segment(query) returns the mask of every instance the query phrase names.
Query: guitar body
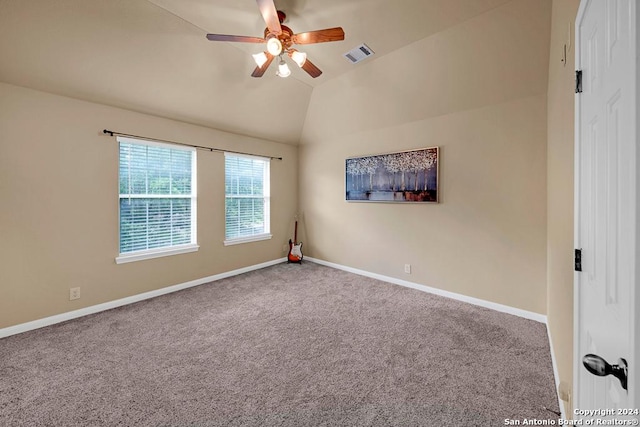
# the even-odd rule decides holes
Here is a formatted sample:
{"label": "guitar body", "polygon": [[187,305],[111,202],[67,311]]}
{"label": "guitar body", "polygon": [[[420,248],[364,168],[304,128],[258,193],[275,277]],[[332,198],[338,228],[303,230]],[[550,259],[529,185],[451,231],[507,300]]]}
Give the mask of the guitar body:
{"label": "guitar body", "polygon": [[302,242],[297,242],[297,220],[295,223],[294,241],[289,240],[289,252],[287,257],[288,263],[301,263],[303,256],[301,249],[302,247]]}
{"label": "guitar body", "polygon": [[290,240],[289,239],[289,243],[290,249],[288,255],[288,262],[291,263],[301,263],[303,256],[301,249],[302,245],[302,242],[295,244]]}

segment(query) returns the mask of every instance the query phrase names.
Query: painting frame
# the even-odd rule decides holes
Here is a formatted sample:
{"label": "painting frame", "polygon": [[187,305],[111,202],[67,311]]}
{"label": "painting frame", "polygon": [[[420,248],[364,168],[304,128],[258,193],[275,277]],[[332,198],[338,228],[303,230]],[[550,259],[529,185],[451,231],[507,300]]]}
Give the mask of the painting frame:
{"label": "painting frame", "polygon": [[349,157],[345,159],[345,198],[346,202],[419,204],[426,203],[439,203],[439,180],[440,146],[422,148],[371,155]]}

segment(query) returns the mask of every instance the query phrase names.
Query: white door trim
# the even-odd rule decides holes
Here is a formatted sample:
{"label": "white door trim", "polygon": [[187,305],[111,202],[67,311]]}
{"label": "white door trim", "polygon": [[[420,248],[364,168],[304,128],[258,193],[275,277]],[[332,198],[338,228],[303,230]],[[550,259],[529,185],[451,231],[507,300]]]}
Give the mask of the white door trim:
{"label": "white door trim", "polygon": [[[576,94],[574,98],[574,205],[574,249],[580,248],[579,234],[580,218],[580,181],[576,178],[580,175],[581,167],[580,159],[581,154],[580,147],[580,130],[581,108],[579,94]],[[578,402],[579,392],[579,370],[581,366],[580,360],[579,331],[580,313],[579,309],[580,303],[580,292],[578,272],[574,270],[573,279],[573,288],[574,304],[573,317],[574,321],[573,332],[573,393],[569,403]],[[581,0],[578,11],[576,16],[574,45],[575,47],[575,68],[577,70],[581,61],[581,41],[580,24],[584,16],[587,4],[587,1]],[[576,408],[568,408],[571,411]]]}

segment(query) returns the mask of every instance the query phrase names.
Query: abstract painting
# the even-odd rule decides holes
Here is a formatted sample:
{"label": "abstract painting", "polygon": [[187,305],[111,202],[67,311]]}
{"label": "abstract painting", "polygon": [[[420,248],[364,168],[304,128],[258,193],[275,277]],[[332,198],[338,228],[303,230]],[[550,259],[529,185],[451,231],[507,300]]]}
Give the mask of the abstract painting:
{"label": "abstract painting", "polygon": [[393,153],[359,157],[346,158],[346,201],[374,202],[438,202],[438,179],[439,147],[427,148]]}

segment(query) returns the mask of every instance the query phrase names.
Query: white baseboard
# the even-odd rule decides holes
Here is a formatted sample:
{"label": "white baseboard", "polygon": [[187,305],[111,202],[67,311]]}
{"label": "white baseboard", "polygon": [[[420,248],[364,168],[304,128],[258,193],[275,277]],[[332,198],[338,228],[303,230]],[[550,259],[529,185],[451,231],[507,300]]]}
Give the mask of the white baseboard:
{"label": "white baseboard", "polygon": [[558,402],[561,414],[561,419],[566,420],[566,414],[565,410],[564,403],[560,398],[559,392],[560,382],[560,377],[558,371],[555,355],[555,352],[553,347],[553,343],[548,323],[547,324],[547,334],[548,338],[553,370],[555,386],[556,388],[556,393],[558,397]]}
{"label": "white baseboard", "polygon": [[104,311],[126,305],[200,285],[260,269],[281,263],[286,262],[287,258],[283,258],[267,262],[234,270],[203,278],[159,289],[104,303],[48,317],[0,329],[0,338],[6,337],[63,322],[84,316]]}
{"label": "white baseboard", "polygon": [[[64,313],[13,326],[0,329],[0,338],[2,338],[93,314],[167,294],[256,270],[275,265],[287,261],[286,257],[267,262],[230,271],[199,279],[120,299]],[[430,287],[399,279],[341,265],[311,257],[305,256],[305,260],[360,275],[411,288],[433,294],[450,298],[475,305],[514,315],[546,324],[555,381],[557,392],[559,385],[559,378],[553,345],[547,322],[547,316],[532,312],[435,288]],[[564,405],[558,396],[559,405],[563,419],[566,419]]]}
{"label": "white baseboard", "polygon": [[[60,314],[5,328],[0,329],[0,338],[70,320],[87,315],[92,314],[159,296],[252,271],[285,262],[287,258],[282,258],[260,264],[246,267],[195,280],[124,298]],[[547,320],[546,316],[536,313],[439,289],[399,279],[341,265],[311,257],[305,256],[305,260],[360,275],[446,297],[479,306],[514,315],[546,324]]]}
{"label": "white baseboard", "polygon": [[305,256],[304,259],[319,264],[387,282],[433,294],[457,300],[497,311],[513,315],[546,324],[547,322],[547,316],[541,314],[520,309],[476,298],[431,287],[415,283],[354,268],[318,259],[311,257]]}

